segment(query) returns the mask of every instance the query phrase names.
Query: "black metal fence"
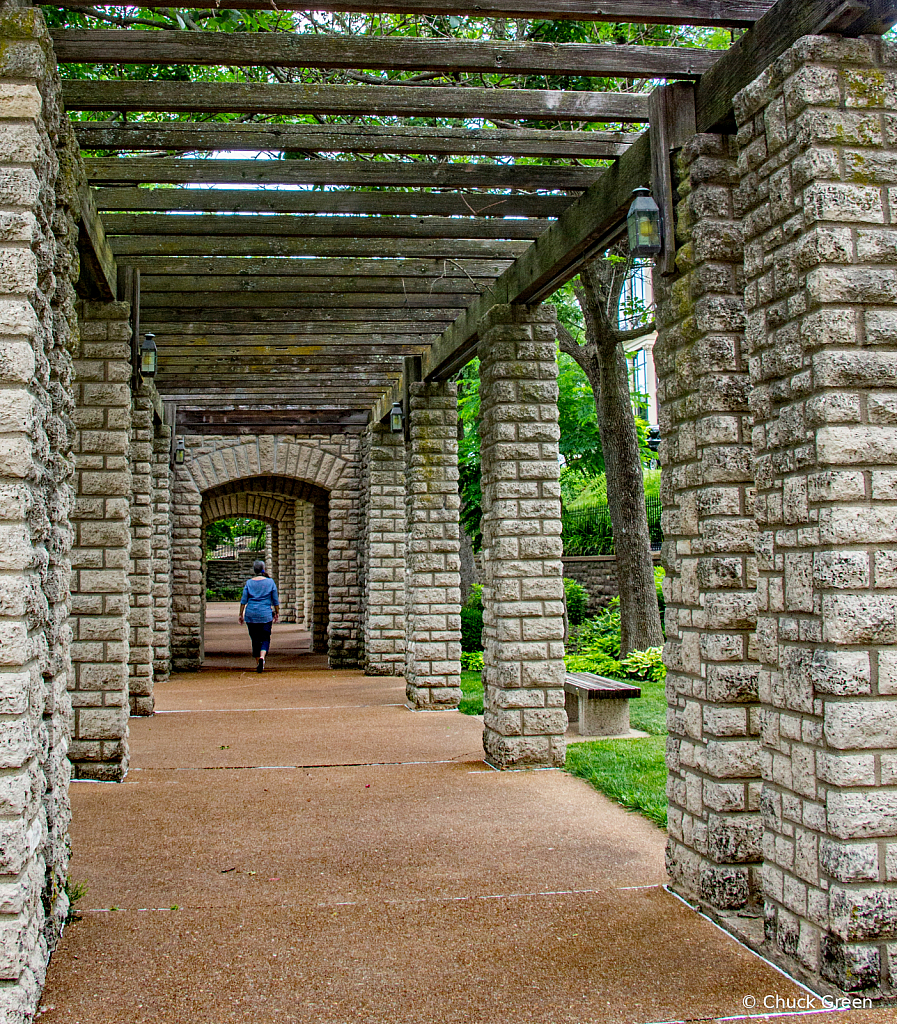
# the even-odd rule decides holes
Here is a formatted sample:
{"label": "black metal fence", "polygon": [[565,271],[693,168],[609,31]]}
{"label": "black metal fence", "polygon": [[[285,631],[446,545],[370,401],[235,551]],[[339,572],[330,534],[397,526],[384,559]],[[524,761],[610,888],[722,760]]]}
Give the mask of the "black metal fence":
{"label": "black metal fence", "polygon": [[248,552],[259,552],[264,550],[267,536],[263,533],[258,535],[246,535],[238,537],[232,542],[223,543],[207,549],[207,560],[218,560],[235,559],[241,554]]}
{"label": "black metal fence", "polygon": [[[562,529],[563,549],[565,555],[609,555],[615,552],[613,533],[608,506],[604,504],[582,509],[562,512]],[[662,507],[659,499],[651,498],[646,501],[649,532],[652,550],[659,551],[663,538],[661,523],[661,515]]]}

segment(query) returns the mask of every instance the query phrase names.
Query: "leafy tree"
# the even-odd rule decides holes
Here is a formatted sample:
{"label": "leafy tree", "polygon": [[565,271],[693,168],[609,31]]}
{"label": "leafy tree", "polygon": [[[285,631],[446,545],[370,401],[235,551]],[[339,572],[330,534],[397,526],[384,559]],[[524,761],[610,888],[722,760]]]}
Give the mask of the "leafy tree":
{"label": "leafy tree", "polygon": [[614,534],[620,587],[621,641],[622,654],[662,645],[663,637],[655,587],[638,434],[632,410],[628,370],[622,344],[652,331],[653,325],[643,323],[625,330],[620,324],[620,297],[629,267],[628,261],[612,257],[590,261],[580,273],[576,294],[585,318],[585,340],[583,344],[567,331],[559,338],[561,350],[577,362],[592,386],[600,434],[604,440],[608,506]]}

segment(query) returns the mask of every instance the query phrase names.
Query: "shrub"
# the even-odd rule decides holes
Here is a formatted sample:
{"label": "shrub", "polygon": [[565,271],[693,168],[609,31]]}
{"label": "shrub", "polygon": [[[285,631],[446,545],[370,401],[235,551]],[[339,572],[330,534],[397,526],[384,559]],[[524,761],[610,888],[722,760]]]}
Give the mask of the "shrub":
{"label": "shrub", "polygon": [[226,586],[218,588],[207,588],[206,595],[207,602],[228,602],[239,601],[242,595],[242,587],[238,586]]}
{"label": "shrub", "polygon": [[665,616],[665,599],[663,593],[662,585],[666,575],[663,567],[657,566],[654,570],[654,577],[662,628],[665,626],[664,618]]}
{"label": "shrub", "polygon": [[563,583],[569,625],[578,625],[584,620],[588,601],[588,594],[584,587],[576,581],[565,577]]}
{"label": "shrub", "polygon": [[622,661],[622,665],[631,678],[655,682],[662,682],[666,676],[666,668],[662,659],[662,647],[657,646],[641,651],[633,651]]}
{"label": "shrub", "polygon": [[475,584],[466,603],[461,607],[461,646],[463,652],[477,652],[483,649],[482,639],[483,621],[482,586]]}
{"label": "shrub", "polygon": [[483,655],[483,651],[474,651],[466,652],[461,653],[460,660],[462,671],[469,671],[482,672],[484,668]]}

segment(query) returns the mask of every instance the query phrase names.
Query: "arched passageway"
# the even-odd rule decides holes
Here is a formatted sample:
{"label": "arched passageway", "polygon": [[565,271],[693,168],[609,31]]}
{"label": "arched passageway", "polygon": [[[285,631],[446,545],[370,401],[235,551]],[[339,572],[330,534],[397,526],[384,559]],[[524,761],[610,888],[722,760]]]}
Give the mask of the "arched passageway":
{"label": "arched passageway", "polygon": [[[328,536],[329,492],[308,482],[280,476],[264,476],[231,481],[203,493],[201,509],[203,529],[220,519],[239,516],[251,517],[267,523],[268,533],[264,555],[269,573],[277,582],[281,600],[281,620],[299,624],[312,633],[314,652],[323,652],[327,650],[328,592]],[[203,542],[203,561],[207,546]]]}
{"label": "arched passageway", "polygon": [[214,520],[233,515],[250,515],[269,523],[269,567],[279,586],[285,622],[304,622],[312,634],[314,652],[327,652],[332,667],[358,664],[361,627],[359,529],[361,512],[359,438],[344,433],[333,438],[247,437],[187,437],[188,458],[177,470],[173,484],[172,561],[173,595],[172,661],[176,669],[197,669],[203,657],[203,620],[205,604],[205,528]]}

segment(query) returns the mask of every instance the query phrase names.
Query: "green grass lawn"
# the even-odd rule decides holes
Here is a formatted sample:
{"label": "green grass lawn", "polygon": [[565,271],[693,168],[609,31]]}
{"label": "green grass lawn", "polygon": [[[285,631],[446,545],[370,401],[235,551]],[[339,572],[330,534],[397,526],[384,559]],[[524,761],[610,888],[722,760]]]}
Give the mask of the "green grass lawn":
{"label": "green grass lawn", "polygon": [[[665,683],[641,682],[642,697],[630,701],[630,719],[632,727],[650,734],[646,738],[592,741],[568,744],[566,767],[568,772],[587,781],[598,790],[628,809],[637,811],[662,827],[666,827],[667,818],[665,745],[667,741]],[[471,715],[483,714],[483,692],[480,672],[461,672],[462,699],[458,710]]]}
{"label": "green grass lawn", "polygon": [[481,715],[483,711],[483,696],[482,673],[478,671],[461,671],[461,680],[462,698],[458,710],[465,714],[472,715]]}

